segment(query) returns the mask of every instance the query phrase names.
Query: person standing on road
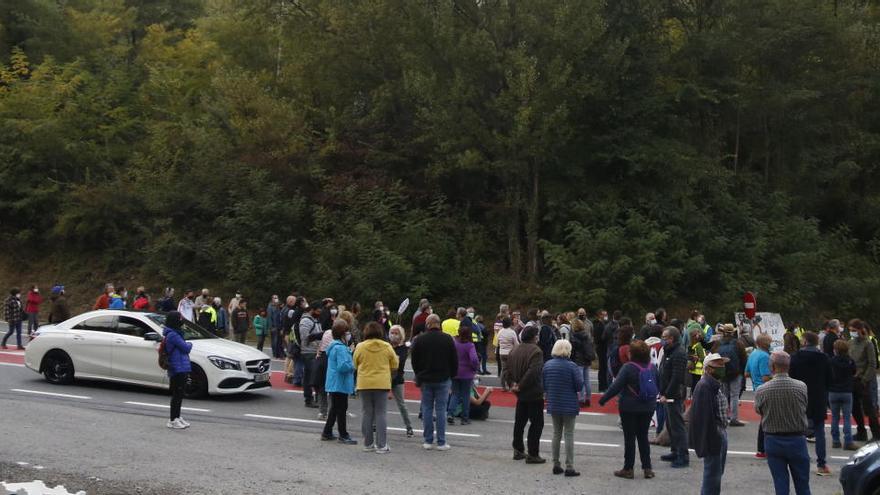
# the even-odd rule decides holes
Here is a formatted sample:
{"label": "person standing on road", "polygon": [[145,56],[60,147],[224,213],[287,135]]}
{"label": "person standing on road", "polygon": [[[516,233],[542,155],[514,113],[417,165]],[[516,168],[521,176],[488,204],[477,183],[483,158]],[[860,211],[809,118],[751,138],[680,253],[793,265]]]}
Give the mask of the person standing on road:
{"label": "person standing on road", "polygon": [[831,359],[835,357],[835,351],[834,344],[840,337],[840,321],[837,319],[832,319],[827,323],[825,336],[822,340],[821,347],[824,353]]}
{"label": "person standing on road", "polygon": [[325,441],[331,441],[338,438],[331,433],[335,422],[339,433],[338,442],[347,445],[356,445],[357,441],[351,438],[347,429],[347,414],[349,397],[354,391],[354,364],[351,353],[345,340],[350,328],[348,323],[342,319],[337,319],[334,323],[332,329],[333,341],[327,349],[327,374],[324,387],[330,399],[330,405],[321,439]]}
{"label": "person standing on road", "polygon": [[837,339],[834,344],[835,355],[831,360],[832,381],[829,387],[829,403],[831,411],[831,431],[833,448],[841,448],[839,428],[839,422],[842,418],[844,439],[843,448],[848,451],[858,450],[859,446],[853,442],[853,438],[850,418],[852,413],[852,395],[854,378],[856,371],[855,363],[849,356],[849,345],[844,339]]}
{"label": "person standing on road", "polygon": [[605,334],[604,329],[607,322],[607,311],[600,309],[597,313],[597,318],[593,324],[593,335],[596,348],[598,362],[598,386],[599,392],[605,392],[608,387],[608,364],[607,353],[608,343],[604,337]]}
{"label": "person standing on road", "polygon": [[403,327],[399,325],[393,325],[389,332],[389,340],[398,358],[398,366],[392,378],[392,392],[399,412],[404,421],[406,429],[406,437],[411,438],[414,434],[411,422],[405,400],[405,364],[407,360],[409,352],[409,345],[405,340],[405,331]]}
{"label": "person standing on road", "polygon": [[70,311],[66,299],[64,285],[55,285],[52,289],[52,293],[50,297],[51,303],[51,307],[48,322],[51,324],[58,324],[70,318]]}
{"label": "person standing on road", "polygon": [[186,290],[183,297],[178,304],[177,310],[181,317],[191,322],[195,321],[193,297],[193,290]]}
{"label": "person standing on road", "polygon": [[183,337],[182,324],[182,318],[179,312],[173,311],[166,315],[164,332],[164,348],[168,355],[168,373],[171,392],[170,417],[166,427],[173,429],[184,429],[191,425],[181,417],[181,408],[185,386],[191,369],[191,365],[189,356],[193,344],[185,341]]}
{"label": "person standing on road", "polygon": [[235,295],[230,300],[227,306],[227,311],[230,316],[230,326],[225,329],[231,340],[233,332],[234,319],[233,315],[239,306],[239,302],[242,297],[240,292],[236,291]]}
{"label": "person standing on road", "polygon": [[[552,350],[552,359],[544,364],[542,372],[542,384],[547,397],[547,413],[551,415],[553,423],[552,458],[553,462],[553,474],[564,474],[568,477],[573,477],[581,475],[573,468],[574,450],[574,438],[575,420],[579,413],[579,396],[583,388],[583,373],[579,366],[570,360],[572,349],[571,343],[567,340],[557,340]],[[560,443],[564,435],[565,441],[565,470],[560,466]]]}
{"label": "person standing on road", "polygon": [[264,342],[269,331],[268,328],[269,322],[267,317],[266,310],[260,310],[259,314],[254,316],[253,323],[255,334],[258,340],[257,345],[257,350],[263,352]]}
{"label": "person standing on road", "polygon": [[199,312],[203,306],[211,304],[210,292],[208,288],[203,288],[200,294],[195,298],[194,303],[194,308],[195,312]]}
{"label": "person standing on road", "polygon": [[726,398],[721,390],[721,384],[717,377],[722,376],[727,358],[714,353],[705,357],[702,366],[703,374],[693,390],[692,403],[689,413],[689,433],[690,445],[694,450],[697,457],[702,458],[704,462],[701,495],[721,495],[721,480],[725,469],[727,449],[727,430],[728,422]]}
{"label": "person standing on road", "polygon": [[552,358],[552,349],[557,339],[557,337],[551,324],[553,319],[549,312],[545,311],[541,313],[538,345],[542,351],[544,363],[548,361]]}
{"label": "person standing on road", "polygon": [[624,468],[613,473],[617,478],[634,479],[635,449],[638,444],[641,465],[646,479],[654,478],[651,460],[648,433],[657,402],[658,382],[657,370],[651,361],[651,348],[643,341],[635,341],[630,346],[630,360],[628,365],[623,366],[609,388],[600,399],[599,404],[603,405],[619,394],[619,413],[625,441]]}
{"label": "person standing on road", "polygon": [[828,401],[828,388],[832,380],[830,360],[819,348],[818,337],[816,333],[809,331],[802,335],[804,346],[791,357],[789,374],[792,379],[803,381],[807,386],[808,395],[807,419],[815,440],[815,447],[817,459],[817,469],[816,473],[820,476],[829,476],[831,472],[826,462],[825,419]]}
{"label": "person standing on road", "polygon": [[29,337],[39,328],[39,310],[43,300],[42,296],[37,285],[33,285],[30,290],[27,297],[25,311],[28,322],[27,333]]}
{"label": "person standing on road", "polygon": [[244,344],[250,327],[250,321],[247,309],[247,301],[243,299],[239,299],[238,307],[233,314],[233,328],[237,343],[238,342]]}
{"label": "person standing on road", "polygon": [[722,381],[722,390],[728,402],[730,411],[730,427],[740,427],[745,425],[738,418],[739,400],[742,384],[742,374],[744,366],[747,361],[745,345],[736,338],[736,328],[731,324],[724,324],[721,328],[721,339],[714,347],[713,351],[730,360],[726,362],[724,377]]}
{"label": "person standing on road", "polygon": [[872,343],[869,337],[869,331],[867,326],[862,320],[854,319],[847,324],[852,337],[849,344],[849,353],[856,366],[856,374],[853,386],[853,397],[852,414],[857,426],[856,440],[867,441],[867,434],[864,424],[864,416],[867,416],[872,435],[871,441],[880,440],[880,423],[877,416],[877,409],[873,404],[872,389],[876,390],[877,357]]}
{"label": "person standing on road", "polygon": [[270,340],[273,358],[278,359],[283,358],[283,348],[281,332],[281,309],[279,295],[273,295],[267,307],[266,312],[267,321],[269,328]]}
{"label": "person standing on road", "polygon": [[222,338],[225,334],[218,332],[218,314],[213,304],[204,304],[197,314],[197,323],[203,328],[208,330],[215,335]]}
{"label": "person standing on road", "polygon": [[[745,371],[745,376],[751,378],[753,386],[753,390],[757,391],[761,386],[772,378],[770,366],[770,356],[769,352],[771,341],[771,337],[766,334],[760,334],[755,340],[755,347],[749,356],[747,360]],[[764,443],[764,432],[761,424],[759,421],[756,458],[761,459],[766,459]]]}
{"label": "person standing on road", "polygon": [[93,307],[93,310],[109,309],[110,300],[110,296],[115,290],[115,286],[111,283],[106,283],[104,291],[97,299]]}
{"label": "person standing on road", "polygon": [[692,329],[690,332],[690,345],[688,349],[688,362],[689,382],[691,390],[691,395],[702,377],[703,371],[703,365],[706,355],[706,350],[702,343],[703,337],[703,332],[699,329]]}
{"label": "person standing on road", "polygon": [[[389,343],[384,340],[384,330],[379,322],[370,322],[364,329],[364,341],[357,346],[354,353],[354,364],[358,374],[357,387],[363,408],[362,425],[362,433],[364,437],[364,451],[385,454],[391,452],[386,440],[387,428],[387,397],[390,390],[392,373],[397,371],[399,362],[396,354]],[[376,437],[374,444],[374,424]]]}
{"label": "person standing on road", "polygon": [[[514,450],[513,460],[525,459],[527,464],[541,464],[547,461],[539,455],[539,443],[544,424],[543,412],[544,402],[544,393],[542,381],[544,360],[542,350],[537,346],[538,328],[533,325],[524,328],[520,336],[522,343],[512,351],[508,358],[508,365],[502,376],[502,383],[506,384],[517,396],[512,446]],[[528,454],[523,443],[523,435],[527,421],[530,425],[528,433]]]}
{"label": "person standing on road", "polygon": [[144,286],[137,287],[135,297],[132,304],[132,309],[139,311],[149,311],[150,307],[150,298],[146,291]]}
{"label": "person standing on road", "polygon": [[808,392],[806,384],[789,376],[790,356],[784,351],[775,351],[771,355],[772,380],[762,385],[755,395],[755,410],[761,417],[762,426],[765,434],[765,445],[768,466],[774,481],[776,495],[788,495],[790,488],[790,480],[794,482],[795,492],[799,495],[810,495],[809,480],[810,462],[805,434],[808,426],[807,421]]}
{"label": "person standing on road", "polygon": [[6,343],[12,334],[15,333],[17,342],[17,349],[21,350],[25,348],[22,345],[21,339],[23,312],[23,307],[21,301],[21,291],[17,288],[10,289],[10,294],[7,298],[4,305],[4,317],[8,325],[8,330],[2,341],[0,348],[7,349]]}
{"label": "person standing on road", "polygon": [[578,366],[582,374],[583,380],[583,389],[579,392],[581,404],[587,407],[591,407],[591,395],[590,374],[591,364],[596,358],[591,332],[586,327],[584,320],[578,318],[572,319],[571,347],[572,345],[571,358],[572,362]]}
{"label": "person standing on road", "polygon": [[167,313],[174,310],[174,288],[170,287],[166,287],[164,291],[164,296],[158,301],[157,305],[156,310],[163,313]]}
{"label": "person standing on road", "polygon": [[433,449],[435,419],[437,432],[437,450],[444,451],[449,450],[451,446],[445,441],[447,405],[452,379],[458,373],[458,360],[456,348],[453,339],[441,330],[441,321],[439,315],[433,314],[426,319],[426,331],[413,340],[411,351],[412,366],[416,379],[416,386],[421,388],[421,409],[423,425],[423,449],[428,450]]}
{"label": "person standing on road", "polygon": [[[505,316],[501,320],[501,328],[497,335],[497,352],[499,377],[506,365],[511,352],[519,343],[519,339],[516,332],[512,327],[513,323],[510,317]],[[505,392],[509,391],[506,384],[501,383]]]}
{"label": "person standing on road", "polygon": [[672,468],[681,468],[689,466],[689,458],[687,434],[684,422],[684,404],[686,389],[685,384],[687,369],[687,354],[680,341],[680,333],[677,328],[670,326],[664,329],[661,339],[665,342],[663,359],[660,369],[660,394],[659,401],[665,405],[666,426],[670,439],[672,453],[661,456],[661,460],[671,462]]}
{"label": "person standing on road", "polygon": [[450,425],[454,424],[454,413],[459,404],[462,408],[461,417],[461,424],[466,425],[470,424],[469,412],[471,389],[475,375],[480,369],[479,358],[472,341],[473,330],[470,324],[471,319],[467,318],[461,322],[458,335],[454,340],[457,355],[458,367],[457,372],[452,381],[452,391],[447,408],[447,421]]}
{"label": "person standing on road", "polygon": [[299,335],[300,357],[303,368],[302,384],[304,392],[305,406],[311,408],[317,408],[320,406],[314,402],[314,395],[313,378],[316,371],[315,363],[318,350],[320,345],[320,341],[323,336],[323,331],[319,321],[321,315],[323,304],[319,301],[314,301],[309,307],[309,312],[302,315],[299,324]]}

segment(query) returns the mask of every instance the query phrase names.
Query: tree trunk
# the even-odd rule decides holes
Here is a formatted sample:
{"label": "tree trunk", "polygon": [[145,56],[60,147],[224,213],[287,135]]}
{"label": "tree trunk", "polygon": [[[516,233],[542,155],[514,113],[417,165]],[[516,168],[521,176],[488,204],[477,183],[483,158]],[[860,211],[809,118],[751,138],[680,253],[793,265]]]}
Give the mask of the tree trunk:
{"label": "tree trunk", "polygon": [[769,118],[765,116],[763,120],[764,134],[764,177],[765,183],[769,183],[769,174],[771,158],[771,150],[770,152],[771,144],[769,126],[768,122]]}
{"label": "tree trunk", "polygon": [[514,280],[518,283],[522,280],[522,251],[520,233],[520,208],[521,194],[515,182],[511,181],[508,185],[507,203],[507,226],[508,248],[508,260],[511,274]]}
{"label": "tree trunk", "polygon": [[741,104],[739,101],[737,104],[736,127],[735,138],[734,161],[734,175],[737,175],[739,162],[740,148],[741,117]]}
{"label": "tree trunk", "polygon": [[276,84],[280,82],[281,76],[282,54],[283,19],[285,7],[285,0],[280,0],[277,18],[277,25],[278,33],[276,53],[276,57],[275,78]]}
{"label": "tree trunk", "polygon": [[539,223],[539,169],[538,165],[534,163],[530,165],[530,173],[532,181],[528,209],[526,217],[527,261],[527,274],[530,282],[535,282],[538,272],[538,245]]}

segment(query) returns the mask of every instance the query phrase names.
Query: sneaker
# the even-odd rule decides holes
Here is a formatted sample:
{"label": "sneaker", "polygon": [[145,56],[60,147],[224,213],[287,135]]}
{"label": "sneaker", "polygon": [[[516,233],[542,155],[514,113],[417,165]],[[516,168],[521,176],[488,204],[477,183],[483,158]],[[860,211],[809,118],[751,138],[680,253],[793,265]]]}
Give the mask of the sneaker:
{"label": "sneaker", "polygon": [[554,475],[563,474],[564,470],[559,463],[555,463],[553,467],[552,471]]}
{"label": "sneaker", "polygon": [[185,429],[186,427],[180,422],[179,418],[172,421],[171,420],[167,422],[166,426],[171,429]]}
{"label": "sneaker", "polygon": [[566,469],[564,473],[565,478],[566,477],[575,477],[580,476],[580,472],[573,470],[575,469]]}
{"label": "sneaker", "polygon": [[375,452],[377,454],[386,454],[390,453],[390,447],[388,447],[387,445],[376,449]]}
{"label": "sneaker", "polygon": [[538,455],[539,456],[532,456],[530,455],[526,457],[525,463],[528,464],[541,464],[546,463],[546,459],[543,458]]}
{"label": "sneaker", "polygon": [[807,438],[806,436],[806,441],[809,443],[816,443],[816,441],[815,436],[808,436]]}
{"label": "sneaker", "polygon": [[427,443],[427,442],[422,444],[422,448],[425,450],[432,450],[434,449],[434,445],[431,443]]}
{"label": "sneaker", "polygon": [[411,438],[414,436],[414,432],[411,426],[408,426],[406,429],[406,436],[407,438]]}
{"label": "sneaker", "polygon": [[436,450],[441,451],[447,451],[451,449],[451,446],[447,443],[445,444],[436,446]]}
{"label": "sneaker", "polygon": [[454,422],[454,417],[450,416],[448,416],[447,419],[447,424],[450,425],[454,425],[455,421]]}
{"label": "sneaker", "polygon": [[742,427],[746,424],[742,422],[737,419],[733,419],[731,420],[730,420],[728,425],[731,427]]}
{"label": "sneaker", "polygon": [[832,473],[829,467],[826,465],[827,466],[818,467],[816,473],[819,476],[830,476]]}
{"label": "sneaker", "polygon": [[346,445],[356,445],[358,442],[350,437],[341,437],[338,439],[339,443]]}
{"label": "sneaker", "polygon": [[841,448],[842,446],[841,442],[839,441],[833,441],[832,444],[832,448]]}
{"label": "sneaker", "polygon": [[182,417],[178,417],[180,418],[177,418],[180,422],[182,424],[186,427],[190,427],[190,423],[183,418]]}
{"label": "sneaker", "polygon": [[622,470],[614,471],[613,475],[616,477],[627,479],[634,479],[634,475],[633,470],[629,469],[620,469]]}
{"label": "sneaker", "polygon": [[337,437],[334,435],[328,435],[322,434],[321,436],[321,440],[324,441],[332,441],[337,440]]}
{"label": "sneaker", "polygon": [[363,447],[363,452],[374,452],[376,451],[376,447],[373,445],[368,445]]}
{"label": "sneaker", "polygon": [[764,452],[758,452],[753,456],[757,459],[766,459],[767,457],[766,453]]}
{"label": "sneaker", "polygon": [[526,458],[526,454],[523,451],[515,450],[513,456],[513,460],[522,460]]}
{"label": "sneaker", "polygon": [[327,419],[327,415],[323,413],[319,413],[317,417],[320,420],[325,420]]}

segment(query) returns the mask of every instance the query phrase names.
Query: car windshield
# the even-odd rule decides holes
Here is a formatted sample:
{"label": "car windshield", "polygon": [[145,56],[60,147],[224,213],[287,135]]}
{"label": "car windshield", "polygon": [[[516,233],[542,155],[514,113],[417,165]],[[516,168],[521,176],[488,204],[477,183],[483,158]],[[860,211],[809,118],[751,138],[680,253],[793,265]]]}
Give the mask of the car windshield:
{"label": "car windshield", "polygon": [[[183,336],[184,340],[192,340],[211,339],[218,338],[209,331],[190,321],[183,319],[182,324]],[[165,315],[161,314],[147,314],[148,318],[160,325],[164,327],[165,321]]]}

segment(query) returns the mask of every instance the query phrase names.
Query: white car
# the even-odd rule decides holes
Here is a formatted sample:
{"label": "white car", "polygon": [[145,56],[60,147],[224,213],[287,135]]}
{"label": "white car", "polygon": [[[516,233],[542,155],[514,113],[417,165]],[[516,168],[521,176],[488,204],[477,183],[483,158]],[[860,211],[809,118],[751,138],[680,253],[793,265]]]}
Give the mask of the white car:
{"label": "white car", "polygon": [[[46,380],[55,384],[67,384],[78,378],[105,380],[168,389],[169,383],[166,371],[158,366],[158,348],[163,335],[164,314],[118,310],[99,310],[76,316],[60,324],[41,326],[25,349],[25,366],[44,375]],[[186,397],[200,397],[210,394],[232,394],[270,386],[270,360],[264,353],[242,344],[219,338],[194,323],[184,320],[183,329],[185,339],[193,344],[190,356],[192,371],[185,390]]]}

